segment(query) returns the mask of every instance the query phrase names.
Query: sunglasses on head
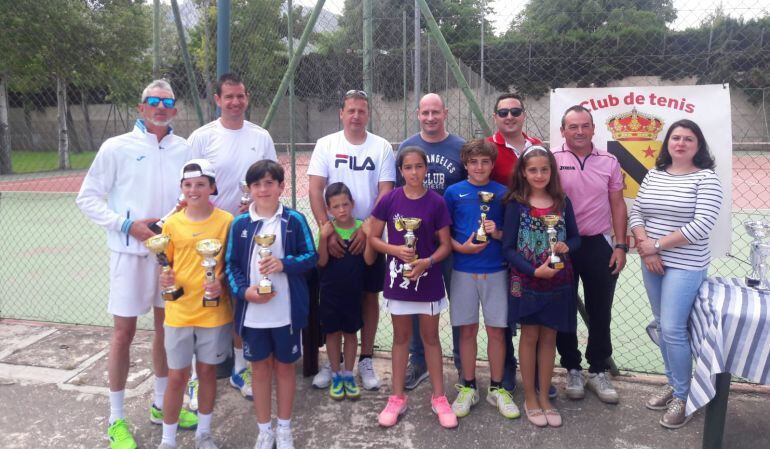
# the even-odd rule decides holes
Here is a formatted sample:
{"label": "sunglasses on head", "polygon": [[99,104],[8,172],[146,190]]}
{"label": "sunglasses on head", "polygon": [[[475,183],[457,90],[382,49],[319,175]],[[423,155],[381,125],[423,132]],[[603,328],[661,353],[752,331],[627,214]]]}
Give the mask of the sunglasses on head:
{"label": "sunglasses on head", "polygon": [[176,100],[173,98],[162,98],[153,96],[145,97],[145,103],[152,107],[158,107],[161,102],[166,109],[170,109],[174,108]]}
{"label": "sunglasses on head", "polygon": [[502,118],[506,118],[507,117],[509,113],[514,117],[519,117],[524,112],[523,108],[505,108],[501,109],[498,109],[496,112],[497,115]]}
{"label": "sunglasses on head", "polygon": [[346,98],[354,96],[360,96],[364,98],[368,98],[368,96],[366,92],[365,91],[352,89],[352,90],[347,91],[344,96]]}

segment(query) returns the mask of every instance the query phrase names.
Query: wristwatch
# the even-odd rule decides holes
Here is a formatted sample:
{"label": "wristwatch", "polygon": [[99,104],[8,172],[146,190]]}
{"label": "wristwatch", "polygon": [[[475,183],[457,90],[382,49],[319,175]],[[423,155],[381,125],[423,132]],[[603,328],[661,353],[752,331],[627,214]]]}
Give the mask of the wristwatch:
{"label": "wristwatch", "polygon": [[656,240],[654,244],[654,248],[658,253],[661,249],[661,247],[660,240]]}
{"label": "wristwatch", "polygon": [[618,243],[613,247],[616,249],[622,249],[626,254],[629,250],[629,246],[626,244],[622,243]]}

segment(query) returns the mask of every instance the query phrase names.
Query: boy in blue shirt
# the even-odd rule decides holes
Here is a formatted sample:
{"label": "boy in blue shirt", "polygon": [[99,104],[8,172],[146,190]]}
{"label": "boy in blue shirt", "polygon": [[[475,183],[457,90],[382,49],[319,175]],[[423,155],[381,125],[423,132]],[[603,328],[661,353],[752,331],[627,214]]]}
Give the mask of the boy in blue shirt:
{"label": "boy in blue shirt", "polygon": [[[301,357],[301,330],[308,324],[309,294],[304,274],[315,266],[317,257],[311,232],[303,214],[282,205],[279,200],[284,187],[284,172],[282,166],[271,160],[263,160],[253,164],[246,173],[246,180],[252,200],[249,210],[234,220],[228,240],[226,256],[226,273],[235,309],[235,328],[243,340],[244,356],[251,363],[253,397],[259,431],[255,449],[272,449],[274,444],[280,449],[294,449],[290,423],[296,384],[294,363]],[[254,237],[259,234],[271,234],[276,237],[270,247],[272,254],[263,257]],[[274,434],[271,422],[271,389],[274,376],[276,380],[278,425]],[[263,276],[268,276],[272,283],[272,293],[259,293],[259,284]]]}
{"label": "boy in blue shirt", "polygon": [[[461,150],[461,157],[468,174],[468,179],[449,186],[444,195],[452,220],[453,268],[450,287],[450,313],[452,326],[460,326],[460,357],[462,364],[463,384],[457,386],[459,393],[452,405],[453,410],[458,417],[468,416],[472,406],[478,403],[479,397],[475,376],[479,314],[479,304],[482,308],[488,339],[488,358],[490,366],[490,386],[487,391],[487,401],[498,408],[499,412],[507,418],[518,418],[520,413],[509,392],[502,387],[505,351],[504,338],[508,320],[508,272],[501,245],[504,210],[502,199],[507,187],[489,179],[498,153],[495,145],[483,139],[475,139],[464,144]],[[483,202],[481,193],[494,195],[489,202]],[[479,238],[478,231],[484,229],[485,237]],[[486,216],[482,223],[481,217],[482,211]]]}

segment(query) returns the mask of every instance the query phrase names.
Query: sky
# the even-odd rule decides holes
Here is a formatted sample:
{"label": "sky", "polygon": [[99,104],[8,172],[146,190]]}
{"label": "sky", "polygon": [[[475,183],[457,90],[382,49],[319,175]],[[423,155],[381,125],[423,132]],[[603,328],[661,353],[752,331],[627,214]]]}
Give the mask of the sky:
{"label": "sky", "polygon": [[[671,25],[675,29],[684,29],[698,24],[694,18],[701,19],[709,12],[713,10],[721,4],[730,16],[737,17],[751,18],[756,16],[770,14],[770,0],[674,0],[675,7],[679,12],[677,20]],[[489,0],[488,3],[496,13],[491,19],[497,34],[505,32],[509,26],[511,21],[523,8],[527,1],[520,0]],[[345,0],[327,0],[324,8],[341,15]],[[294,0],[295,4],[301,4],[307,6],[312,6],[316,5],[316,0]]]}

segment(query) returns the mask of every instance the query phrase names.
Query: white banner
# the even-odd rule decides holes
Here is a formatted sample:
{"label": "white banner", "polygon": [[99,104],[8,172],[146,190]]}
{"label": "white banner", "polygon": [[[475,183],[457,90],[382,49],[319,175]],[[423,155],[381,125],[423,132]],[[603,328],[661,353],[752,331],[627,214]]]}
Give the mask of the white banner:
{"label": "white banner", "polygon": [[594,143],[598,148],[607,150],[616,155],[621,163],[626,187],[624,193],[629,210],[642,180],[648,169],[653,167],[669,125],[679,119],[689,119],[700,125],[716,163],[716,172],[720,179],[724,195],[722,209],[711,240],[711,248],[714,257],[723,257],[730,249],[732,229],[730,218],[732,202],[732,148],[730,95],[728,85],[697,85],[693,86],[650,86],[591,88],[560,88],[550,93],[550,138],[551,148],[557,148],[565,142],[560,133],[561,118],[565,110],[574,105],[582,105],[592,112],[595,125]]}

